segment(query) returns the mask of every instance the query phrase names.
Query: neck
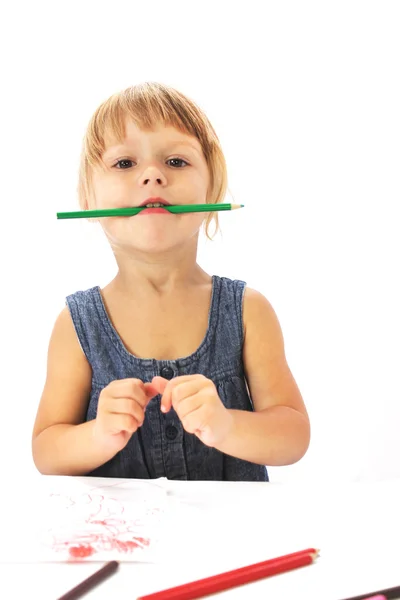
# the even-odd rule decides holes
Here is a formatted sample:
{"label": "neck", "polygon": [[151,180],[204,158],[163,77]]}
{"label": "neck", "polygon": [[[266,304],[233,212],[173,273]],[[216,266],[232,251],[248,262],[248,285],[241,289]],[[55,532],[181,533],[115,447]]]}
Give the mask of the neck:
{"label": "neck", "polygon": [[144,253],[136,250],[127,254],[120,250],[113,250],[118,267],[118,272],[111,285],[114,290],[124,295],[137,295],[139,292],[141,296],[150,295],[161,297],[185,290],[189,287],[204,283],[211,279],[196,262],[197,252],[197,239],[195,242],[181,247],[164,251],[158,254],[154,253]]}

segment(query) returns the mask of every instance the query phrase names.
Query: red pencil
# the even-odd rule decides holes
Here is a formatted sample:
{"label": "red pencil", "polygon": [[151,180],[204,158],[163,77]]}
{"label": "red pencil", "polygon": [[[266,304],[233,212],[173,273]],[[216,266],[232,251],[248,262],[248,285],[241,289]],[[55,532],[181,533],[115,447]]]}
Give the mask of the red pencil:
{"label": "red pencil", "polygon": [[311,564],[319,554],[319,551],[315,549],[308,549],[302,551],[283,556],[258,563],[217,575],[179,586],[140,597],[136,600],[192,600],[263,578]]}

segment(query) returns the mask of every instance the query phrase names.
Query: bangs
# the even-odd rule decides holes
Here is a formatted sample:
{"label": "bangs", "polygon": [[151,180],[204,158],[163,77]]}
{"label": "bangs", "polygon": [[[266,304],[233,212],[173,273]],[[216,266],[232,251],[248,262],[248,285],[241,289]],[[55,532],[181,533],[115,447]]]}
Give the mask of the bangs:
{"label": "bangs", "polygon": [[145,83],[128,89],[112,96],[98,108],[89,123],[85,138],[85,154],[89,165],[94,167],[101,162],[101,158],[106,148],[106,139],[115,139],[118,143],[122,143],[126,134],[126,120],[130,119],[141,129],[150,130],[160,123],[166,126],[171,126],[186,134],[196,137],[200,143],[207,161],[212,148],[212,143],[215,133],[197,106],[177,91],[157,83]]}

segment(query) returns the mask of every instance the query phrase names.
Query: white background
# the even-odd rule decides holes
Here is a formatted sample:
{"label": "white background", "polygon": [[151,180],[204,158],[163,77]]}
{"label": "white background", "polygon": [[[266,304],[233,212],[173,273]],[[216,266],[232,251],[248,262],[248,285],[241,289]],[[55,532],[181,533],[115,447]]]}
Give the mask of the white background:
{"label": "white background", "polygon": [[56,211],[77,210],[76,185],[80,142],[91,114],[109,95],[134,83],[155,80],[174,86],[194,99],[207,113],[220,137],[228,163],[231,195],[226,200],[246,204],[243,210],[220,215],[224,238],[200,244],[199,262],[208,272],[244,280],[267,296],[278,314],[284,334],[288,360],[306,402],[312,425],[312,441],[307,456],[294,466],[269,469],[272,481],[340,479],[356,481],[400,476],[399,340],[400,319],[398,211],[400,158],[400,2],[390,1],[243,2],[133,2],[6,2],[0,12],[1,108],[0,112],[1,258],[1,472],[20,476],[34,469],[30,453],[31,431],[45,376],[47,347],[54,320],[63,307],[66,294],[109,282],[115,274],[114,257],[99,230],[84,221],[56,221]]}

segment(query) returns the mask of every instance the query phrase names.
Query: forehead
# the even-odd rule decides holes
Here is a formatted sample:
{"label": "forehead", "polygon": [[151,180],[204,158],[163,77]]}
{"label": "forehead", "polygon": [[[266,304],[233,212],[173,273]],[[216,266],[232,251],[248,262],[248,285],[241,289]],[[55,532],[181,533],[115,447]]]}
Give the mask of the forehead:
{"label": "forehead", "polygon": [[143,128],[128,118],[125,123],[124,137],[119,137],[110,131],[105,133],[104,140],[105,149],[104,156],[105,156],[117,148],[122,146],[137,147],[142,145],[158,147],[173,146],[181,145],[198,152],[202,153],[201,144],[197,138],[170,125],[166,125],[160,122],[154,124],[150,127]]}

